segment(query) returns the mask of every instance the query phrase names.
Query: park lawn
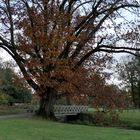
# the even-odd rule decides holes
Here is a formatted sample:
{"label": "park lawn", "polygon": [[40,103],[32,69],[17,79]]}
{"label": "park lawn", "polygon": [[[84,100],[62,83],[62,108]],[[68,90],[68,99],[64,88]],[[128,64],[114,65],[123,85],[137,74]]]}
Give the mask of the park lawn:
{"label": "park lawn", "polygon": [[113,128],[98,127],[81,125],[77,125],[61,123],[53,122],[44,120],[36,119],[11,119],[7,120],[0,120],[0,140],[140,140],[140,131],[129,130]]}
{"label": "park lawn", "polygon": [[2,105],[4,106],[0,106],[0,115],[7,115],[16,114],[28,112],[26,110],[28,109],[25,109],[22,107],[23,108],[19,107],[21,108],[12,106],[8,106],[4,105],[6,106]]}
{"label": "park lawn", "polygon": [[[130,125],[133,124],[139,124],[140,126],[140,109],[132,109],[130,110],[124,110],[121,112],[119,112],[119,116],[120,122]],[[94,114],[97,110],[93,108],[89,108],[88,111],[89,113],[93,113]],[[110,118],[107,118],[108,121]]]}
{"label": "park lawn", "polygon": [[126,122],[131,124],[132,123],[138,123],[140,126],[140,110],[136,109],[138,110],[134,109],[136,110],[128,110],[130,111],[124,110],[120,115],[120,119],[122,122]]}

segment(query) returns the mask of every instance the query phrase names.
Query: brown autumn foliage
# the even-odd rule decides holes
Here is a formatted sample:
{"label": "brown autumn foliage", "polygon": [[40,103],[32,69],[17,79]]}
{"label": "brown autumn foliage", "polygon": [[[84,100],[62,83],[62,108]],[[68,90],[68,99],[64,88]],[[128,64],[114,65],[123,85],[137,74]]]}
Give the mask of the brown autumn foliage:
{"label": "brown autumn foliage", "polygon": [[[107,33],[111,29],[116,30],[116,28],[121,31],[123,27],[122,23],[114,24],[117,18],[122,18],[119,12],[121,9],[125,9],[137,16],[139,5],[138,1],[126,0],[100,0],[90,1],[82,0],[83,1],[75,0],[1,0],[0,3],[0,47],[7,51],[13,58],[19,67],[24,77],[28,83],[38,94],[41,100],[39,113],[49,117],[53,116],[53,105],[55,104],[57,96],[68,95],[76,99],[87,97],[88,94],[98,93],[98,98],[95,94],[95,98],[99,101],[96,104],[106,103],[110,96],[109,92],[105,92],[108,96],[104,96],[103,92],[108,89],[95,90],[104,85],[105,85],[100,76],[96,78],[96,74],[94,74],[92,78],[90,77],[91,73],[90,68],[93,73],[98,69],[99,73],[108,61],[111,56],[105,53],[115,53],[126,52],[131,54],[135,54],[135,51],[140,51],[140,48],[128,46],[117,46],[117,41],[123,37],[123,32],[119,34],[120,38],[113,33]],[[100,97],[102,101],[99,103]],[[95,84],[91,85],[93,81]],[[129,22],[125,24],[130,24]]]}
{"label": "brown autumn foliage", "polygon": [[[127,95],[116,86],[114,85],[110,85],[106,83],[106,79],[105,75],[102,75],[102,77],[99,73],[95,73],[94,71],[94,74],[86,79],[86,82],[84,79],[84,83],[80,82],[81,86],[80,90],[81,89],[83,89],[79,95],[81,95],[82,96],[77,96],[77,94],[75,95],[77,100],[76,101],[77,103],[79,98],[79,102],[80,104],[82,100],[83,102],[84,103],[89,104],[95,108],[100,111],[100,110],[106,112],[116,109],[122,109],[126,107],[127,105],[127,100],[126,102],[127,96]],[[84,88],[81,87],[83,86]]]}

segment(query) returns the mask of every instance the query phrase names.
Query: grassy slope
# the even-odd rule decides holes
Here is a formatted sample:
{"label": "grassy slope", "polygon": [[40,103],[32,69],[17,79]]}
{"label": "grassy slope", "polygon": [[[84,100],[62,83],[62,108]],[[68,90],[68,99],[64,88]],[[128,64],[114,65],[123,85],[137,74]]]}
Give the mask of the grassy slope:
{"label": "grassy slope", "polygon": [[122,129],[97,127],[89,126],[77,125],[65,124],[61,123],[51,122],[44,120],[38,120],[34,119],[30,120],[26,119],[12,119],[10,120],[6,120],[0,121],[0,140],[140,140],[140,131],[126,130]]}

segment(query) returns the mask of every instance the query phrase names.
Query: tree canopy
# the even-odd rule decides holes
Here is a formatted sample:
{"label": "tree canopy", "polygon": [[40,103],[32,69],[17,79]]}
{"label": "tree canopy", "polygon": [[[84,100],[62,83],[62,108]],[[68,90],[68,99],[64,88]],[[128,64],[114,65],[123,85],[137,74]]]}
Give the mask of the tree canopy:
{"label": "tree canopy", "polygon": [[[136,35],[138,28],[137,21],[133,21],[122,13],[127,12],[136,17],[140,16],[138,9],[140,6],[140,1],[126,0],[49,0],[0,0],[0,6],[0,47],[7,51],[13,58],[16,62],[29,85],[36,91],[41,98],[41,107],[49,117],[52,115],[52,106],[55,102],[56,95],[65,94],[63,93],[75,96],[81,95],[81,88],[83,93],[85,93],[86,89],[83,85],[83,81],[89,82],[89,73],[94,70],[98,70],[107,63],[110,57],[109,53],[117,53],[124,52],[136,55],[135,51],[140,51],[140,46],[130,39],[138,40]],[[121,39],[131,43],[129,45],[125,43],[124,45],[118,43]]]}

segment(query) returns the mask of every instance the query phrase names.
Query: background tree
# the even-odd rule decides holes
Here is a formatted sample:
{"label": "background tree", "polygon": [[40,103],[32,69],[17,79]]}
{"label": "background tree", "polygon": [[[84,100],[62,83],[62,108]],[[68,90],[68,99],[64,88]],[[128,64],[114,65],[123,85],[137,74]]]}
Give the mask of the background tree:
{"label": "background tree", "polygon": [[[74,96],[82,96],[78,87],[82,87],[80,81],[88,78],[88,71],[85,66],[92,67],[94,63],[100,63],[103,57],[100,52],[106,56],[106,53],[116,53],[125,52],[135,54],[135,51],[140,51],[140,48],[135,46],[119,46],[118,41],[128,37],[127,28],[124,33],[122,29],[130,26],[132,21],[125,22],[125,26],[122,22],[117,23],[116,19],[123,19],[123,11],[126,11],[138,16],[139,1],[127,0],[82,0],[84,1],[76,0],[0,0],[0,18],[1,16],[0,25],[1,29],[0,42],[0,47],[7,51],[13,58],[15,60],[28,84],[37,92],[40,97],[40,106],[39,113],[49,117],[53,117],[53,105],[56,101],[56,97],[68,94]],[[129,32],[129,36],[133,34],[133,32]],[[135,22],[132,27],[136,27]],[[109,31],[113,29],[113,34]]]}
{"label": "background tree", "polygon": [[0,105],[8,104],[9,100],[9,96],[2,91],[0,89]]}
{"label": "background tree", "polygon": [[140,58],[136,57],[128,56],[124,59],[124,62],[119,65],[118,66],[119,76],[126,88],[129,93],[130,91],[131,95],[132,101],[134,105],[134,107],[139,107],[140,109]]}
{"label": "background tree", "polygon": [[1,94],[2,96],[1,97],[8,99],[6,100],[7,102],[12,104],[12,103],[16,102],[21,103],[27,103],[31,102],[32,95],[31,94],[31,90],[29,90],[25,84],[25,82],[15,74],[13,70],[7,67],[6,68],[2,67],[0,69],[0,90],[2,94]]}

